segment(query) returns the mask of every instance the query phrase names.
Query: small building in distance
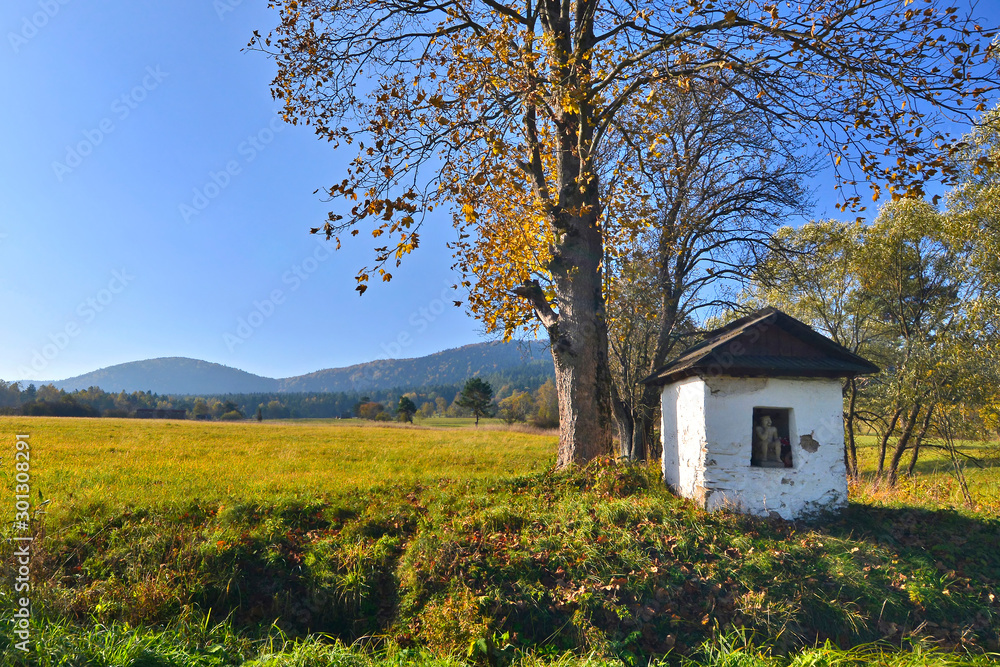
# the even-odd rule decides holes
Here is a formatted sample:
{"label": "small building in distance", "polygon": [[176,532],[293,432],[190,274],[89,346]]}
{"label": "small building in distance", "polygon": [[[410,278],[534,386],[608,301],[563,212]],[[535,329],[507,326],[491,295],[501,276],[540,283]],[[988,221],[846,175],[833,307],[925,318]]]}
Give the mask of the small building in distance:
{"label": "small building in distance", "polygon": [[186,419],[186,409],[163,409],[141,408],[137,408],[135,412],[135,418],[142,418],[175,419]]}
{"label": "small building in distance", "polygon": [[662,386],[661,401],[664,480],[674,492],[709,510],[727,508],[756,515],[796,519],[842,508],[847,502],[842,386],[842,378],[878,372],[878,367],[778,309],[765,308],[710,333],[706,340],[682,353],[677,359],[655,371],[642,382]]}

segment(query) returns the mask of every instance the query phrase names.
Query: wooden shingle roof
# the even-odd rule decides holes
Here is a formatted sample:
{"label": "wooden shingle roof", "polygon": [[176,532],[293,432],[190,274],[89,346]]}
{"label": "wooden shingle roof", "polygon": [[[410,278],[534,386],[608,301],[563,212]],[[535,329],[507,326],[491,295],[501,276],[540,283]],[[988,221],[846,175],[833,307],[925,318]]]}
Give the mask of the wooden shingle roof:
{"label": "wooden shingle roof", "polygon": [[641,382],[645,384],[665,385],[690,376],[717,375],[744,377],[848,377],[879,372],[877,366],[814,330],[804,323],[772,307],[767,307],[711,332],[705,340],[683,352],[678,358],[655,371]]}

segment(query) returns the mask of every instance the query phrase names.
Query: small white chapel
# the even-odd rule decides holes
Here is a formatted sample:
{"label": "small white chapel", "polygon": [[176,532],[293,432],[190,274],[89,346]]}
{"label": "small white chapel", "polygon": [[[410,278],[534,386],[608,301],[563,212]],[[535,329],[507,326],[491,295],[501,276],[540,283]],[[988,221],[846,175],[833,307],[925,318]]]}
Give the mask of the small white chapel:
{"label": "small white chapel", "polygon": [[642,381],[662,386],[661,401],[664,480],[674,492],[709,510],[723,509],[793,520],[842,509],[847,503],[847,481],[844,457],[843,378],[878,372],[878,367],[794,318],[774,308],[765,308],[710,333],[706,339]]}

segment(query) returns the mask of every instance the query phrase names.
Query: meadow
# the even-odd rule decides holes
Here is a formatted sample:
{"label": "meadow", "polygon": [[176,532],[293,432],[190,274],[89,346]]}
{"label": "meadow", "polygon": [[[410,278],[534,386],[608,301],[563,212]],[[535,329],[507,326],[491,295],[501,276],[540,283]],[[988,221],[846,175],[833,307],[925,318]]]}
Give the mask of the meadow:
{"label": "meadow", "polygon": [[928,509],[954,509],[989,516],[1000,516],[1000,441],[960,441],[956,444],[963,455],[958,458],[973,501],[972,507],[967,506],[954,472],[950,455],[932,441],[922,450],[912,477],[903,474],[896,488],[879,487],[873,479],[877,463],[877,444],[874,437],[860,436],[858,455],[862,478],[852,489],[852,500],[878,506],[913,506]]}
{"label": "meadow", "polygon": [[[496,429],[495,423],[478,430],[465,428],[458,439],[450,429],[468,427],[473,420],[455,420],[447,429],[356,420],[321,420],[249,422],[217,422],[115,419],[0,417],[0,428],[13,446],[13,434],[30,434],[33,493],[52,501],[48,510],[58,518],[79,508],[160,506],[174,503],[264,500],[287,496],[310,497],[384,485],[446,478],[477,479],[541,470],[553,462],[557,437]],[[0,474],[4,489],[11,489],[13,470],[9,465]]]}
{"label": "meadow", "polygon": [[[600,461],[581,469],[552,473],[556,435],[460,424],[377,425],[350,420],[222,423],[9,417],[0,420],[12,454],[15,433],[31,434],[32,504],[44,510],[32,521],[32,650],[24,655],[0,634],[0,655],[11,665],[359,665],[702,665],[974,665],[1000,659],[1000,533],[995,444],[963,444],[985,467],[966,466],[974,506],[963,504],[943,453],[929,450],[917,477],[891,492],[863,482],[852,487],[852,504],[843,515],[809,525],[702,512],[664,490],[655,468]],[[12,508],[13,466],[5,451],[0,471],[1,502]],[[4,581],[14,578],[12,546],[0,545]],[[6,586],[0,592],[5,624],[15,601]],[[874,454],[865,442],[861,459],[870,465]]]}

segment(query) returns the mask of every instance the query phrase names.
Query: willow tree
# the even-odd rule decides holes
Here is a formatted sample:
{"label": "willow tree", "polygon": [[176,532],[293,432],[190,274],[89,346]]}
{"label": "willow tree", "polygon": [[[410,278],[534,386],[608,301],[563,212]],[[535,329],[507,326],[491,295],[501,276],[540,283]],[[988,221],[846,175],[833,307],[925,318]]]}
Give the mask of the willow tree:
{"label": "willow tree", "polygon": [[[605,223],[610,210],[629,207],[630,161],[599,169],[602,146],[621,134],[620,113],[645,114],[653,121],[663,111],[654,89],[667,84],[683,90],[702,84],[729,86],[783,128],[801,130],[832,155],[847,185],[866,178],[897,193],[919,191],[922,180],[949,167],[939,152],[950,140],[933,129],[938,113],[979,107],[991,88],[992,69],[980,63],[992,35],[938,0],[807,0],[791,3],[756,0],[518,0],[277,0],[281,23],[266,38],[256,34],[250,46],[272,54],[279,68],[271,92],[284,102],[287,121],[308,123],[335,146],[350,144],[358,151],[341,181],[327,189],[332,199],[346,200],[317,231],[340,244],[343,234],[371,233],[376,239],[373,260],[356,275],[360,292],[374,275],[389,281],[393,265],[418,246],[420,225],[440,206],[451,212],[462,232],[454,250],[472,310],[489,328],[510,334],[525,325],[542,327],[552,343],[560,407],[560,464],[587,460],[610,450],[612,416],[603,269],[606,242],[617,242]],[[847,203],[860,203],[861,194],[848,192]]]}
{"label": "willow tree", "polygon": [[[976,240],[969,268],[982,287],[977,302],[966,305],[970,315],[979,321],[981,334],[978,344],[987,348],[985,356],[992,364],[994,377],[1000,376],[1000,106],[996,106],[984,114],[965,138],[965,146],[958,152],[956,162],[959,167],[959,185],[948,195],[948,210],[954,237]],[[988,393],[980,412],[984,424],[1000,437],[1000,382],[992,381],[983,387]]]}

